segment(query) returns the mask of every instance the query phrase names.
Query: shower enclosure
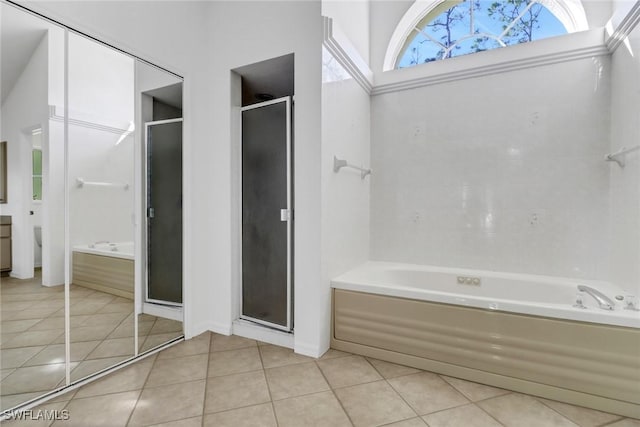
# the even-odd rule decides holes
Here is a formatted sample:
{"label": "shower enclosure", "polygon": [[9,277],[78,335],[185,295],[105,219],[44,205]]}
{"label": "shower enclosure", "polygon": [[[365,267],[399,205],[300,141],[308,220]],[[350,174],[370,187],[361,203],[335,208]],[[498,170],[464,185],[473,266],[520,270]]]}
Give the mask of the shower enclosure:
{"label": "shower enclosure", "polygon": [[241,318],[288,331],[292,329],[292,230],[291,101],[290,96],[242,107],[242,289]]}
{"label": "shower enclosure", "polygon": [[147,225],[147,282],[146,302],[177,306],[182,305],[182,119],[170,119],[146,123],[146,141]]}

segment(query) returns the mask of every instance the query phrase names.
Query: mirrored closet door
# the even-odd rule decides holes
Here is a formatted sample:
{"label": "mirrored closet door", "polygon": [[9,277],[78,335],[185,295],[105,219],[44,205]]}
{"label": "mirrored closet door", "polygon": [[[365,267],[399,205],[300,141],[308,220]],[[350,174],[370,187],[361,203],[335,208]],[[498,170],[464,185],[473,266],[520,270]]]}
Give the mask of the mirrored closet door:
{"label": "mirrored closet door", "polygon": [[[145,124],[154,120],[182,118],[182,79],[136,58],[40,17],[12,4],[2,2],[2,122],[0,140],[6,142],[6,191],[0,205],[3,253],[6,257],[5,243],[9,245],[9,264],[5,269],[4,257],[0,290],[1,315],[0,332],[0,410],[11,409],[117,365],[183,335],[182,307],[147,301],[146,156],[144,134]],[[183,284],[179,276],[179,294]]]}

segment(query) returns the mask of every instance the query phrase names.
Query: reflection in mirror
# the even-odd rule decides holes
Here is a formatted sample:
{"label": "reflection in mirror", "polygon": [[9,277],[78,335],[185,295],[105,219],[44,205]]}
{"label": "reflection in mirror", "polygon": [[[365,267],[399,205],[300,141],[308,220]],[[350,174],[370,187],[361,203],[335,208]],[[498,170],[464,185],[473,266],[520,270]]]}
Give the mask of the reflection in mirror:
{"label": "reflection in mirror", "polygon": [[0,223],[2,270],[0,293],[1,309],[0,340],[0,409],[10,408],[65,385],[64,282],[64,244],[63,141],[57,132],[55,118],[49,115],[49,106],[62,99],[64,91],[64,29],[7,4],[1,3],[1,101],[2,117],[0,141],[6,141],[6,203],[1,204],[2,214]]}
{"label": "reflection in mirror", "polygon": [[183,335],[182,318],[182,80],[173,75],[138,61],[135,66],[140,109],[139,114],[140,120],[137,125],[140,130],[142,168],[143,172],[142,187],[145,195],[141,209],[147,216],[142,232],[144,268],[141,286],[138,325],[138,351],[143,352]]}
{"label": "reflection in mirror", "polygon": [[69,152],[68,168],[69,186],[69,236],[71,249],[70,324],[70,335],[72,363],[71,381],[77,380],[109,367],[134,356],[134,206],[134,60],[130,57],[82,36],[70,33],[68,46]]}

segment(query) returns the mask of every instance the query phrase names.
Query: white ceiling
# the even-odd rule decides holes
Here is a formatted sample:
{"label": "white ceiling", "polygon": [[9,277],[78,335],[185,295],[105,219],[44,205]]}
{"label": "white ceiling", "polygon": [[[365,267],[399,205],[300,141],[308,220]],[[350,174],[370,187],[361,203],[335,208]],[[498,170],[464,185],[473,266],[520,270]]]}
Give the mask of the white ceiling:
{"label": "white ceiling", "polygon": [[1,71],[1,99],[3,103],[25,68],[35,50],[46,33],[51,24],[39,18],[19,10],[12,6],[2,3],[0,33]]}

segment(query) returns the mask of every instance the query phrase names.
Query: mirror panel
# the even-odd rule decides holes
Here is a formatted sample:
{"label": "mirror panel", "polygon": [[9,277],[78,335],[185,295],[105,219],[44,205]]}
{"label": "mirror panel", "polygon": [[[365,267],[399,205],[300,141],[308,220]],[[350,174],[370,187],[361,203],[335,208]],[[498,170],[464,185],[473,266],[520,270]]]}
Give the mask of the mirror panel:
{"label": "mirror panel", "polygon": [[[153,120],[182,119],[182,79],[7,3],[1,3],[2,123],[0,139],[6,163],[0,226],[2,249],[0,348],[0,409],[6,411],[183,335],[181,304],[146,301],[145,164],[144,124]],[[68,325],[70,359],[65,358],[65,330]],[[69,270],[68,287],[65,291],[65,269],[67,261]],[[65,232],[69,238],[69,252],[65,253]],[[69,306],[65,307],[65,292],[69,293]],[[65,194],[69,201],[69,210],[65,211]],[[173,239],[182,240],[181,230]],[[69,88],[63,86],[68,73]],[[181,263],[181,252],[173,262]],[[68,94],[68,111],[63,105]],[[176,200],[176,208],[181,209],[181,200]],[[65,69],[65,48],[69,67]],[[65,135],[69,143],[65,153]],[[65,215],[70,228],[65,229]],[[70,322],[64,325],[67,312]],[[68,30],[68,46],[64,41]]]}
{"label": "mirror panel", "polygon": [[2,118],[0,139],[6,148],[5,202],[1,206],[0,236],[3,276],[0,280],[1,319],[0,328],[0,405],[3,410],[23,403],[66,384],[64,297],[64,204],[63,163],[64,157],[61,122],[65,121],[61,110],[57,116],[51,114],[49,105],[62,102],[64,91],[64,29],[10,5],[1,3],[1,84]]}
{"label": "mirror panel", "polygon": [[182,117],[182,79],[138,60],[136,67],[136,72],[139,119],[140,155],[142,167],[141,176],[141,212],[147,214],[141,230],[141,244],[142,274],[138,320],[138,350],[143,352],[183,335],[182,316]]}
{"label": "mirror panel", "polygon": [[70,322],[71,362],[76,363],[71,372],[71,381],[85,377],[134,356],[134,192],[134,59],[80,35],[70,33],[68,48],[68,80],[69,124],[68,128],[69,232],[71,251]]}

